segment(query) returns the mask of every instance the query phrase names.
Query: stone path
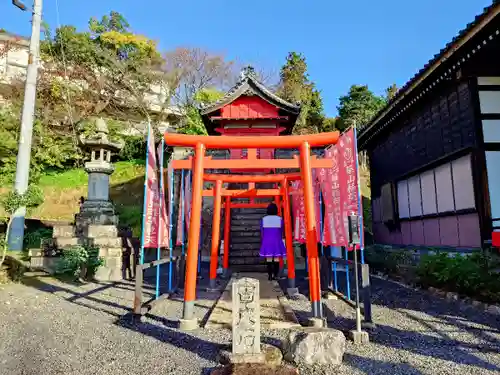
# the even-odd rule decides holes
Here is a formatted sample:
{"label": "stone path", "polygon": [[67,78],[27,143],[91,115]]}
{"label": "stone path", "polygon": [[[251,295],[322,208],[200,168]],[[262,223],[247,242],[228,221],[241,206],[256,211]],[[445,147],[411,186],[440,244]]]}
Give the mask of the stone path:
{"label": "stone path", "polygon": [[[134,295],[133,283],[92,283],[81,286],[70,285],[44,275],[27,278],[18,284],[0,285],[0,374],[19,375],[116,375],[161,374],[195,375],[208,374],[217,363],[217,353],[231,342],[231,331],[227,329],[199,329],[193,332],[179,332],[176,320],[182,316],[182,294],[157,304],[140,322],[131,322],[129,318]],[[373,317],[378,327],[370,335],[371,343],[359,347],[348,341],[343,363],[340,367],[320,366],[300,368],[300,375],[334,374],[339,375],[491,375],[500,373],[500,321],[498,317],[477,309],[404,288],[388,281],[372,278],[374,304]],[[354,315],[352,309],[340,301],[323,301],[330,326],[336,328],[352,328]],[[202,322],[208,318],[219,294],[206,292],[208,269],[202,270],[204,276],[199,282],[195,314]],[[261,329],[262,342],[278,346],[286,336],[288,330]],[[298,300],[288,299],[300,321],[310,315],[310,302],[303,294]],[[307,284],[299,270],[297,274],[297,282],[301,293],[307,293]]]}
{"label": "stone path", "polygon": [[288,329],[294,327],[300,326],[296,317],[293,311],[290,307],[287,299],[276,281],[269,281],[266,274],[237,273],[233,275],[209,317],[204,328],[223,328],[232,329],[232,285],[235,280],[242,277],[251,277],[259,280],[260,292],[261,329]]}
{"label": "stone path", "polygon": [[[387,280],[371,277],[373,320],[377,327],[370,333],[370,344],[357,347],[349,342],[341,370],[348,368],[353,372],[344,372],[351,374],[400,374],[411,375],[434,374],[447,375],[468,374],[486,375],[500,374],[500,317],[469,305],[464,305],[456,301],[449,301],[432,295],[424,291],[417,291]],[[341,300],[323,300],[323,308],[330,327],[346,332],[355,326],[355,310]],[[297,273],[297,284],[301,293],[298,298],[289,300],[300,322],[305,322],[311,313],[311,307],[307,297],[308,281],[304,279],[305,273],[301,271]],[[339,290],[343,293],[346,289],[344,272],[338,272]],[[351,277],[351,286],[355,282]]]}

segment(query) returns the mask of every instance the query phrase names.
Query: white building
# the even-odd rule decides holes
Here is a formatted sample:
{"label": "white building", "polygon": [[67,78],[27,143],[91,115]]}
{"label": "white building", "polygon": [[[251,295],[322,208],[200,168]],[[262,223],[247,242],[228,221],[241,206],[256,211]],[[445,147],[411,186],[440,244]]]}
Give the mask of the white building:
{"label": "white building", "polygon": [[[9,85],[15,80],[23,79],[26,73],[29,55],[29,38],[23,37],[0,30],[0,85]],[[153,114],[163,111],[167,114],[167,120],[157,125],[162,132],[175,130],[182,115],[179,109],[174,107],[162,108],[167,96],[166,88],[159,85],[152,85],[150,90],[145,95],[144,102],[148,109]],[[129,128],[125,129],[123,133],[129,135],[137,135],[146,131],[146,124],[141,124],[133,123]],[[0,104],[3,99],[0,92]]]}

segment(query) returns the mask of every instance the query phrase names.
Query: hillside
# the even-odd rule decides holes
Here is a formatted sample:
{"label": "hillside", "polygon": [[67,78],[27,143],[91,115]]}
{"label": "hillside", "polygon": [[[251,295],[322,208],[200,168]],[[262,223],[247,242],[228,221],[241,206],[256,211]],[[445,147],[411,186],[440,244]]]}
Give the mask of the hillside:
{"label": "hillside", "polygon": [[[39,185],[44,190],[44,203],[33,211],[28,217],[34,219],[56,221],[72,221],[79,208],[78,200],[82,196],[87,197],[87,184],[88,174],[82,169],[74,169],[63,172],[46,174],[41,177]],[[114,202],[122,224],[132,226],[136,235],[140,229],[144,183],[144,161],[123,161],[115,163],[115,170],[110,179],[110,198]],[[0,194],[4,194],[11,190],[11,186],[2,186],[0,190]],[[5,216],[4,212],[0,211],[0,216]]]}

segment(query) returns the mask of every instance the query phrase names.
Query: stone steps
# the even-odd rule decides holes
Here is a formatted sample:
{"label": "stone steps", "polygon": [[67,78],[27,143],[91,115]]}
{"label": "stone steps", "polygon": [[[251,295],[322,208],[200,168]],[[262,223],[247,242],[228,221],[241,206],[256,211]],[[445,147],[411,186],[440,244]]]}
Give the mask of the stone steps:
{"label": "stone steps", "polygon": [[259,248],[250,249],[238,250],[233,249],[233,258],[248,257],[259,257],[260,247],[259,245]]}
{"label": "stone steps", "polygon": [[244,250],[251,250],[260,249],[260,240],[259,242],[251,243],[233,243],[231,246],[231,248],[234,253]]}

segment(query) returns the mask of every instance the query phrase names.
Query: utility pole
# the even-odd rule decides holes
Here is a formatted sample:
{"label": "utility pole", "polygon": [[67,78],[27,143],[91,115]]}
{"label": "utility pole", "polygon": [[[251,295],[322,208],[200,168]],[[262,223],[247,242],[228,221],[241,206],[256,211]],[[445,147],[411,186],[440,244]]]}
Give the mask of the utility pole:
{"label": "utility pole", "polygon": [[[25,194],[28,189],[33,126],[36,96],[36,89],[38,74],[41,21],[42,7],[42,0],[33,0],[32,29],[29,49],[28,64],[26,74],[25,89],[20,131],[19,138],[19,143],[15,181],[14,189],[19,195]],[[12,218],[10,230],[8,235],[9,249],[19,251],[23,249],[24,228],[26,211],[26,207],[19,207],[14,213]],[[12,3],[22,10],[26,10],[26,6],[18,0],[13,0]]]}

